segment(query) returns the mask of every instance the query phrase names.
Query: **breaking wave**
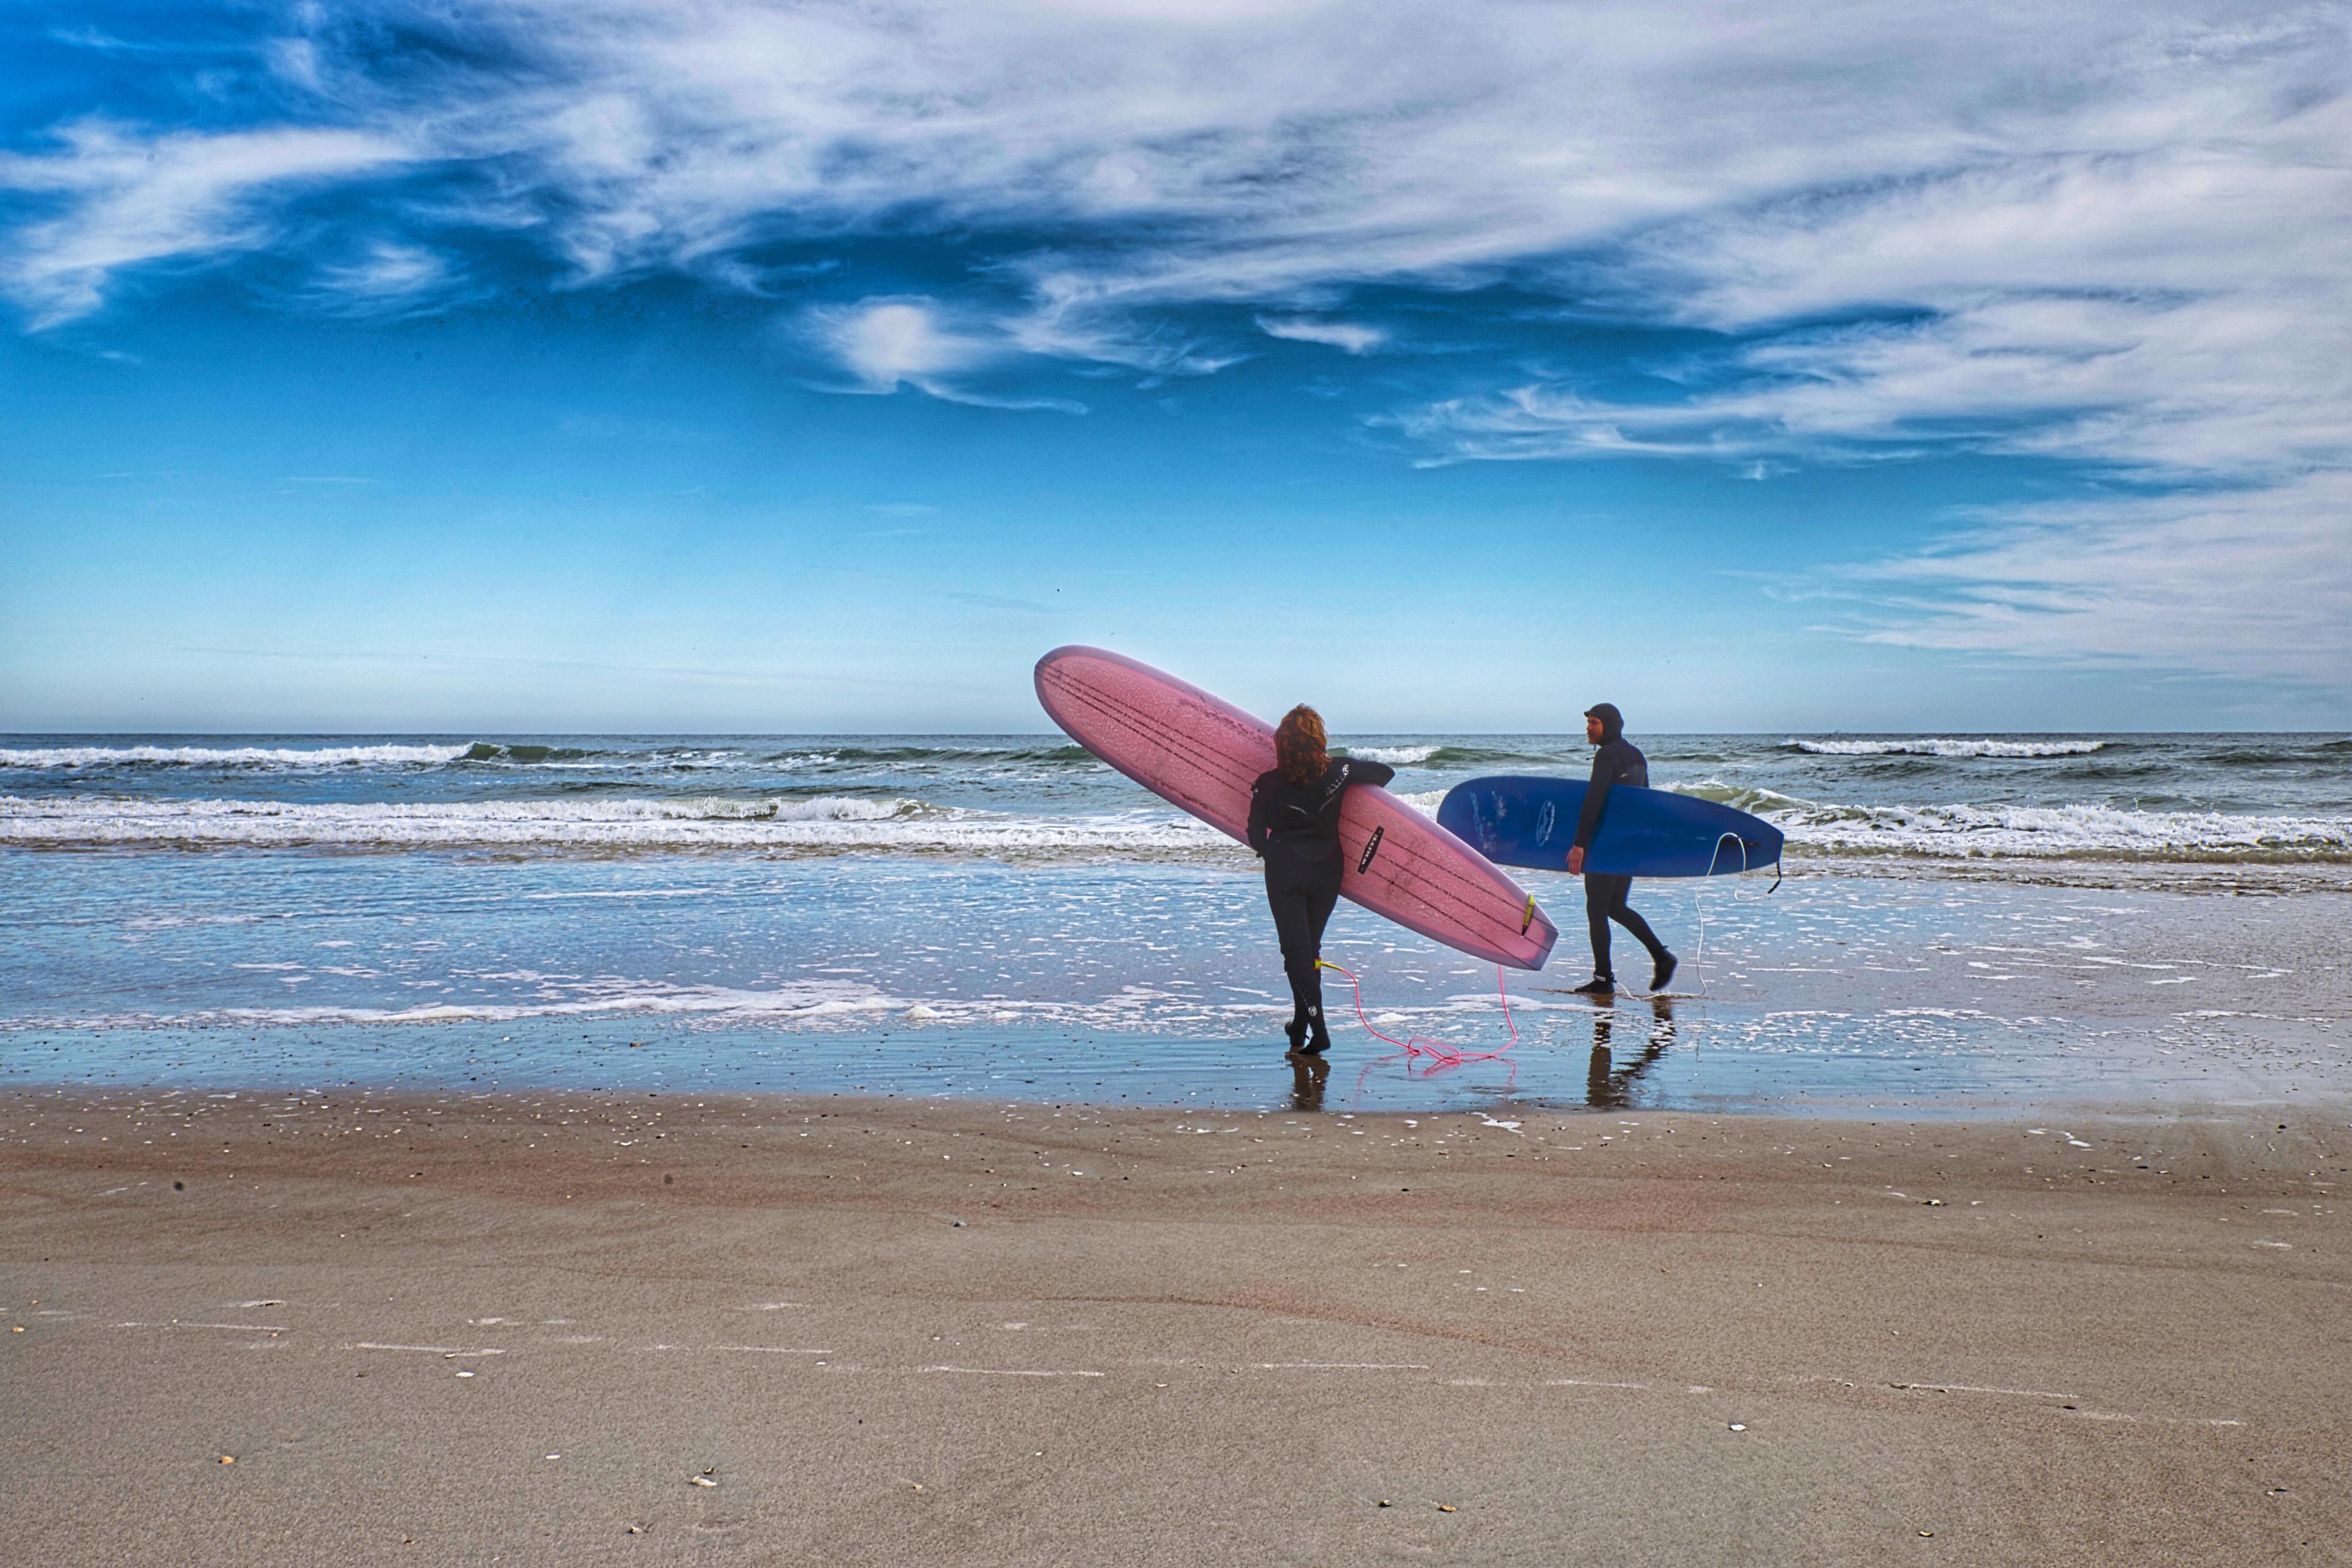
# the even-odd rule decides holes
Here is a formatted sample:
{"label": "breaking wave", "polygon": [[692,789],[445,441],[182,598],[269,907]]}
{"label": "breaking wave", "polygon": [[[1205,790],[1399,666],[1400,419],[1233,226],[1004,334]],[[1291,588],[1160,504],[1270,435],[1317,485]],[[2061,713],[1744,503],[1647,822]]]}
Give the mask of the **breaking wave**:
{"label": "breaking wave", "polygon": [[457,760],[467,762],[505,762],[527,764],[580,761],[594,756],[607,754],[583,748],[525,743],[500,744],[478,742],[468,747]]}
{"label": "breaking wave", "polygon": [[830,795],[813,798],[580,799],[403,804],[289,803],[256,800],[170,800],[0,797],[0,841],[22,845],[93,845],[393,849],[503,847],[597,852],[739,849],[827,854],[866,852],[1020,857],[1219,858],[1243,852],[1216,831],[1192,820],[1150,810],[1077,816],[1030,816],[932,806],[919,800]]}
{"label": "breaking wave", "polygon": [[1003,761],[1025,763],[1090,763],[1095,758],[1080,745],[1041,738],[1036,742],[1003,745],[907,744],[898,746],[847,743],[775,753],[767,760],[783,762],[865,763],[918,763],[963,761]]}
{"label": "breaking wave", "polygon": [[1833,852],[1893,853],[1939,857],[2191,860],[2352,862],[2352,822],[2341,818],[2247,816],[2217,813],[2143,811],[2093,805],[2051,806],[1951,805],[1796,811],[1771,815],[1793,843]]}
{"label": "breaking wave", "polygon": [[79,746],[0,749],[0,767],[53,770],[122,767],[294,767],[438,765],[465,759],[479,746],[409,744],[378,744],[319,747]]}
{"label": "breaking wave", "polygon": [[200,769],[308,769],[373,766],[396,768],[480,763],[512,767],[600,765],[622,769],[781,768],[957,764],[1097,765],[1083,747],[1045,738],[1013,738],[1002,742],[884,744],[811,739],[806,744],[780,746],[773,739],[750,745],[716,740],[664,744],[579,745],[551,742],[478,740],[456,743],[413,742],[326,744],[55,744],[0,748],[0,768],[72,770],[166,768]]}
{"label": "breaking wave", "polygon": [[756,990],[709,985],[610,984],[581,988],[585,994],[551,999],[434,1002],[404,1006],[220,1007],[180,1015],[106,1016],[84,1021],[36,1020],[32,1026],[137,1027],[396,1026],[462,1023],[516,1023],[532,1019],[642,1016],[776,1023],[818,1023],[867,1018],[906,1007],[908,1004],[868,986],[845,983],[801,982],[772,989]]}
{"label": "breaking wave", "polygon": [[1351,756],[1397,766],[1416,766],[1436,771],[1457,771],[1514,766],[1533,766],[1544,769],[1585,766],[1591,749],[1580,735],[1572,738],[1532,737],[1496,739],[1520,739],[1520,744],[1446,743],[1442,742],[1392,745],[1359,745],[1343,743],[1335,748]]}
{"label": "breaking wave", "polygon": [[1775,820],[1777,826],[1787,826],[1778,820],[1776,814],[1790,810],[1841,809],[1836,807],[1820,808],[1813,803],[1763,787],[1733,785],[1718,779],[1709,779],[1694,783],[1675,783],[1660,786],[1672,792],[1710,801]]}
{"label": "breaking wave", "polygon": [[2326,816],[2239,816],[2220,811],[2132,811],[2122,806],[1842,806],[1716,784],[1682,786],[1682,792],[1751,811],[1787,835],[1790,847],[1838,856],[1925,856],[1940,860],[2247,860],[2251,863],[2352,863],[2352,820]]}
{"label": "breaking wave", "polygon": [[1905,738],[1883,740],[1790,740],[1788,746],[1804,753],[1835,756],[1927,756],[1954,759],[1979,758],[2021,759],[2087,755],[2104,750],[2109,742],[2104,740],[2016,741],[1984,739]]}
{"label": "breaking wave", "polygon": [[2142,810],[2088,804],[2050,805],[1958,804],[1865,806],[1809,801],[1764,788],[1741,787],[1711,779],[1668,786],[1680,793],[1725,804],[1763,817],[1782,830],[1793,847],[1831,854],[1914,856],[1938,858],[2033,858],[2352,863],[2352,818]]}

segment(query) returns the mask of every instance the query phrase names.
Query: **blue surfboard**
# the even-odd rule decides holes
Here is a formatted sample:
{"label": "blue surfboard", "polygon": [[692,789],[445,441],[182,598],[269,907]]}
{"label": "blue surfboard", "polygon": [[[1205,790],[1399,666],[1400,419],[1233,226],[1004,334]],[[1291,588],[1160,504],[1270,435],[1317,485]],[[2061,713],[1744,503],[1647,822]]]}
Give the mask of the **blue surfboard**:
{"label": "blue surfboard", "polygon": [[[1620,784],[1612,789],[1584,868],[1588,872],[1643,877],[1692,877],[1737,873],[1780,861],[1783,833],[1753,815],[1714,802],[1662,790]],[[1497,865],[1564,871],[1588,786],[1584,781],[1533,775],[1497,775],[1469,780],[1450,789],[1437,810],[1437,822]]]}

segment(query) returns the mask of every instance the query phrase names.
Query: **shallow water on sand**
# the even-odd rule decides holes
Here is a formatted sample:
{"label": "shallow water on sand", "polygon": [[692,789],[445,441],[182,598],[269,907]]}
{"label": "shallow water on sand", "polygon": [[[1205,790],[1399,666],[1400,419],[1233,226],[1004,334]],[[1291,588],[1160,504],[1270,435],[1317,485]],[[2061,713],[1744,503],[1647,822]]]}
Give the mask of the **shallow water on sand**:
{"label": "shallow water on sand", "polygon": [[[1784,883],[1638,884],[1636,901],[1685,959],[1670,1000],[1596,1005],[1567,992],[1586,972],[1578,888],[1566,877],[1528,877],[1565,930],[1549,970],[1507,976],[1519,1043],[1502,1058],[1445,1068],[1394,1052],[1353,1018],[1345,981],[1329,990],[1338,1041],[1328,1072],[1285,1062],[1277,1028],[1288,1007],[1255,877],[1220,863],[1028,865],[869,855],[779,859],[736,852],[606,858],[419,852],[32,850],[0,850],[13,906],[0,955],[0,1079],[34,1082],[759,1089],[1324,1109],[1542,1105],[1964,1109],[2026,1103],[2269,1100],[2352,1086],[2352,979],[2340,933],[2352,924],[2352,895],[2245,898],[1886,877],[1799,876]],[[1387,1035],[1496,1051],[1509,1041],[1495,971],[1342,904],[1326,952],[1362,978],[1366,1023]],[[1620,937],[1619,971],[1637,981],[1646,970]]]}
{"label": "shallow water on sand", "polygon": [[[1669,1002],[1599,1007],[1567,992],[1587,971],[1579,888],[1563,875],[1522,874],[1564,930],[1546,973],[1510,975],[1507,1021],[1490,970],[1343,904],[1328,955],[1362,976],[1364,1018],[1336,981],[1334,1063],[1295,1079],[1276,1047],[1287,1000],[1249,857],[1053,734],[985,737],[0,737],[0,1080],[725,1087],[1217,1104],[1734,1106],[1976,1106],[2017,1100],[2272,1098],[2338,1084],[2352,1002],[2341,935],[2352,912],[2352,741],[2339,735],[1643,736],[1658,784],[1755,809],[1788,831],[1794,877],[1768,897],[1762,880],[1640,884],[1635,900],[1685,959]],[[1591,752],[1579,736],[1353,736],[1354,750],[1398,766],[1397,793],[1427,811],[1461,779],[1492,771],[1581,773]],[[1452,1066],[1399,1052],[1371,1033],[1494,1052],[1519,1036],[1507,1056]]]}

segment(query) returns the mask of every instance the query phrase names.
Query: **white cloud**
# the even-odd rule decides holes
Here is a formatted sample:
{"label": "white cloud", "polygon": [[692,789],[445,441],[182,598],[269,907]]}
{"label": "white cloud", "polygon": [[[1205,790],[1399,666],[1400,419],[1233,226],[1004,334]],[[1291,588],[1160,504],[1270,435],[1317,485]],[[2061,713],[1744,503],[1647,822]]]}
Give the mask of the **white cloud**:
{"label": "white cloud", "polygon": [[855,380],[844,390],[885,395],[908,385],[937,397],[982,406],[1085,412],[1082,406],[1064,400],[992,395],[970,384],[968,377],[1011,356],[1014,347],[999,334],[955,323],[935,300],[918,297],[864,300],[849,306],[813,308],[803,318],[803,330]]}
{"label": "white cloud", "polygon": [[54,324],[96,309],[112,275],[130,266],[176,258],[200,258],[267,245],[275,232],[264,207],[265,199],[289,189],[383,169],[405,156],[391,138],[352,131],[297,128],[149,136],[98,121],[84,121],[64,129],[61,151],[46,155],[0,154],[0,186],[48,196],[65,210],[16,229],[0,253],[0,288],[26,309],[36,328]]}
{"label": "white cloud", "polygon": [[1653,403],[1609,397],[1557,375],[1402,410],[1392,418],[1435,460],[1641,456],[1765,461],[1893,459],[1952,449],[2046,457],[2184,489],[2168,497],[2014,511],[1950,548],[1863,569],[1884,591],[1874,639],[2052,658],[2132,659],[2238,675],[2340,684],[2352,679],[2352,97],[2282,90],[2309,62],[2273,52],[2223,50],[2210,79],[2176,78],[2179,101],[2092,100],[2069,110],[2075,152],[1991,149],[1954,170],[1699,215],[1643,235],[1620,286],[1670,319],[1733,334],[1724,351]]}
{"label": "white cloud", "polygon": [[1853,574],[1866,588],[1899,597],[1892,609],[1848,628],[1875,642],[2004,653],[2062,660],[2101,659],[2159,664],[2242,677],[2340,685],[2352,667],[2352,474],[2327,471],[2255,489],[2012,509],[1942,548],[1890,560]]}
{"label": "white cloud", "polygon": [[[383,0],[405,28],[450,31],[452,48],[384,62],[378,16],[362,5],[315,18],[257,66],[282,88],[332,81],[342,123],[204,133],[68,125],[58,153],[0,157],[0,184],[45,195],[51,206],[0,239],[0,286],[45,323],[94,310],[122,270],[270,244],[280,195],[418,156],[477,174],[415,230],[468,220],[539,237],[581,281],[677,268],[730,288],[782,291],[765,242],[951,233],[977,258],[969,285],[809,313],[805,325],[859,391],[909,387],[969,401],[1025,354],[1172,374],[1208,374],[1246,352],[1183,317],[1202,302],[1249,309],[1265,331],[1364,353],[1379,342],[1340,317],[1357,284],[1458,286],[1507,276],[1630,321],[1723,332],[1720,353],[1657,381],[1654,402],[1531,364],[1392,418],[1432,460],[1645,455],[1726,460],[1754,475],[1790,461],[1894,458],[1960,447],[2097,465],[2192,490],[2235,528],[2243,561],[2331,537],[2327,477],[2352,461],[2352,16],[2341,4],[1887,0],[1812,8],[1718,0],[1595,0],[1573,5],[1455,0],[1007,0],[992,5],[908,0],[486,0],[446,19]],[[2005,544],[1939,558],[1944,575],[1980,568],[1983,605],[1935,633],[2100,647],[2124,611],[1993,612],[2026,548],[2126,560],[2116,542],[2192,526],[2148,513],[2041,515]],[[398,280],[398,260],[343,275],[354,296]],[[2272,580],[2214,561],[2215,584]]]}
{"label": "white cloud", "polygon": [[972,368],[991,355],[991,346],[943,325],[934,302],[921,300],[866,300],[850,307],[813,311],[812,324],[842,365],[856,378],[858,390],[886,395],[907,384],[928,390],[946,376]]}
{"label": "white cloud", "polygon": [[2352,461],[2352,304],[2248,293],[2202,297],[2019,294],[1980,299],[1911,322],[1783,331],[1724,356],[1712,375],[1727,388],[1640,404],[1590,395],[1561,381],[1536,382],[1410,408],[1389,418],[1440,458],[1568,458],[1612,455],[1693,456],[1747,460],[1759,454],[1853,458],[1914,455],[1930,447],[2079,458],[2157,477],[2257,476]]}
{"label": "white cloud", "polygon": [[[1564,7],[1360,0],[1197,8],[1138,0],[887,5],[512,0],[486,9],[486,30],[526,62],[510,89],[445,112],[448,144],[532,169],[548,230],[583,277],[670,266],[740,278],[740,250],[762,237],[888,226],[1053,233],[1054,242],[999,262],[992,297],[965,306],[1024,352],[1182,374],[1213,372],[1240,353],[1189,332],[1169,308],[1206,301],[1294,305],[1306,294],[1371,280],[1464,281],[1582,254],[1573,288],[1636,318],[1723,329],[1750,340],[1722,384],[1675,410],[1596,406],[1591,388],[1545,382],[1402,417],[1442,456],[1818,453],[1849,442],[1885,452],[1945,439],[2202,474],[2332,460],[2352,423],[2352,131],[2346,17],[2335,8],[2004,5],[1964,9],[1911,0],[1842,7],[1837,24],[1717,0]],[[1363,353],[1373,330],[1291,310],[1268,310],[1261,329]],[[1787,322],[1895,311],[1895,329],[1790,332]]]}
{"label": "white cloud", "polygon": [[299,88],[314,92],[324,90],[324,86],[316,47],[310,38],[286,37],[274,40],[265,48],[264,57],[276,73]]}
{"label": "white cloud", "polygon": [[[2284,115],[2264,142],[2242,124],[2233,161],[2177,148],[2140,156],[2042,158],[1692,220],[1643,238],[1640,275],[1669,318],[1746,335],[1715,368],[1725,389],[1651,409],[1604,404],[1564,383],[1542,383],[1414,411],[1408,424],[1463,457],[1571,455],[1592,447],[1594,429],[1699,443],[1742,454],[1763,445],[1819,453],[1842,442],[1957,440],[1982,449],[2047,454],[2189,476],[2280,472],[2352,460],[2352,273],[2336,259],[2352,252],[2352,166],[2310,160],[2314,142],[2352,142],[2352,99]],[[1837,331],[1806,326],[1804,318],[1866,313],[1879,321]]]}
{"label": "white cloud", "polygon": [[2344,21],[2331,9],[2238,7],[2218,21],[2194,3],[2115,9],[2011,3],[1968,9],[1909,0],[1843,6],[1832,29],[1812,14],[1715,0],[1544,5],[1364,0],[1192,6],[1142,0],[1014,0],[984,8],[939,0],[815,0],[784,8],[753,0],[492,0],[446,22],[387,4],[411,27],[449,27],[479,63],[436,68],[421,52],[388,72],[363,8],[341,36],[323,23],[264,52],[348,87],[365,112],[448,159],[497,170],[498,206],[532,220],[584,278],[673,266],[744,277],[741,248],[764,237],[891,228],[1051,232],[1054,241],[1004,265],[1030,296],[1013,325],[1053,353],[1107,344],[1116,363],[1216,361],[1115,318],[1202,300],[1296,306],[1300,290],[1386,278],[1454,280],[1597,245],[1632,248],[1599,282],[1648,314],[1733,324],[1898,299],[1943,309],[1959,289],[2080,288],[2125,262],[2136,287],[2205,288],[2216,264],[2270,278],[2293,258],[2331,274],[2330,183],[2341,180]]}
{"label": "white cloud", "polygon": [[1260,315],[1255,321],[1261,331],[1275,338],[1317,343],[1339,348],[1348,353],[1360,355],[1368,353],[1386,342],[1387,334],[1382,330],[1359,323],[1307,317],[1281,317]]}
{"label": "white cloud", "polygon": [[330,308],[362,313],[404,310],[446,296],[457,276],[442,254],[415,244],[380,238],[369,242],[353,260],[320,267],[315,287],[319,300]]}

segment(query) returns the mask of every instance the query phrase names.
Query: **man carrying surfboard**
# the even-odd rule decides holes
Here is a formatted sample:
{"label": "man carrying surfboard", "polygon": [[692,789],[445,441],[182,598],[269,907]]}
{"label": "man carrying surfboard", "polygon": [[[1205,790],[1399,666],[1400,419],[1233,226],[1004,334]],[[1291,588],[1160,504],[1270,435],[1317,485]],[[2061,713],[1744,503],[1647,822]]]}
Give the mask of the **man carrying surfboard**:
{"label": "man carrying surfboard", "polygon": [[1620,923],[1647,949],[1654,962],[1651,992],[1664,992],[1678,963],[1628,901],[1633,877],[1584,872],[1585,858],[1601,822],[1611,791],[1617,784],[1648,787],[1647,762],[1642,752],[1622,737],[1623,720],[1616,706],[1603,701],[1586,710],[1588,740],[1597,747],[1576,833],[1565,861],[1568,872],[1583,876],[1590,934],[1594,958],[1594,977],[1576,989],[1579,994],[1611,996],[1616,989],[1611,955],[1610,921]]}

